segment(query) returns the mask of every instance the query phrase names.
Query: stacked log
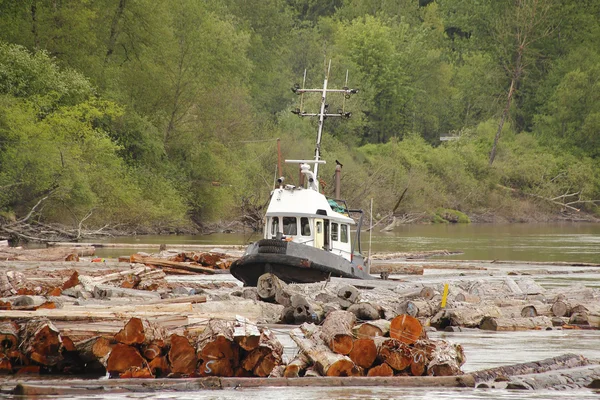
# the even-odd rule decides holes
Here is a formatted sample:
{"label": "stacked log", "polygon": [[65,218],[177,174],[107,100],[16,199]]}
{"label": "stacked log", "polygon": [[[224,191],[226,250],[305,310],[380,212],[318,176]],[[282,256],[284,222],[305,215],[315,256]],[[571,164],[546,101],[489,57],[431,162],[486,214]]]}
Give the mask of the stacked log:
{"label": "stacked log", "polygon": [[462,347],[443,341],[432,341],[427,338],[421,324],[417,319],[407,315],[401,315],[386,323],[378,321],[372,325],[356,324],[356,316],[349,311],[337,310],[328,314],[321,327],[306,323],[291,331],[290,335],[299,348],[301,353],[285,368],[284,376],[294,377],[318,374],[322,376],[419,376],[423,375],[438,376],[461,375],[460,367],[465,361]]}
{"label": "stacked log", "polygon": [[[190,335],[168,334],[164,328],[147,320],[134,317],[128,320],[120,331],[113,335],[97,336],[74,343],[60,332],[48,319],[43,318],[27,321],[20,326],[14,322],[3,322],[0,326],[0,371],[7,374],[42,373],[95,373],[99,375],[109,374],[113,378],[143,378],[208,376],[269,377],[277,367],[283,375],[283,347],[270,330],[258,328],[242,317],[235,321],[209,320],[203,333],[196,339]],[[252,325],[253,329],[243,325]]]}

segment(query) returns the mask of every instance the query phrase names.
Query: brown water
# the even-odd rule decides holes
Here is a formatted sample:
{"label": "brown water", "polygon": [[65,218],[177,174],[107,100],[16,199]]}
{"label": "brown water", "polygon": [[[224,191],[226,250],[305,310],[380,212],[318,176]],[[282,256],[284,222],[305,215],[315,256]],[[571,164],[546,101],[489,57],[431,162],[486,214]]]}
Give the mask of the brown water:
{"label": "brown water", "polygon": [[[447,225],[443,224],[429,225],[410,225],[402,226],[389,233],[374,231],[372,238],[372,251],[401,252],[440,250],[459,251],[463,254],[443,258],[475,260],[566,261],[600,263],[600,224],[586,223],[563,223],[561,224],[473,224]],[[174,235],[170,236],[139,236],[108,239],[107,242],[141,244],[195,244],[216,245],[223,244],[244,245],[258,239],[258,235],[253,235],[249,234],[217,234],[197,236]],[[110,257],[127,254],[126,249],[98,249],[99,257]],[[369,246],[369,232],[364,232],[362,240],[363,253],[367,253]]]}

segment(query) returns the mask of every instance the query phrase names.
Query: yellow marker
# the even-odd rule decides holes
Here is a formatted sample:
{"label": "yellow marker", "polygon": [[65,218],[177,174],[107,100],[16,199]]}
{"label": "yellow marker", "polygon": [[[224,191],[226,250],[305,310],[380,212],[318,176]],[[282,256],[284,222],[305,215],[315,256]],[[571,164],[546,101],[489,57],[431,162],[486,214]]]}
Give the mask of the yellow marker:
{"label": "yellow marker", "polygon": [[446,283],[444,286],[444,287],[441,304],[441,308],[445,308],[446,307],[447,297],[448,297],[449,285]]}

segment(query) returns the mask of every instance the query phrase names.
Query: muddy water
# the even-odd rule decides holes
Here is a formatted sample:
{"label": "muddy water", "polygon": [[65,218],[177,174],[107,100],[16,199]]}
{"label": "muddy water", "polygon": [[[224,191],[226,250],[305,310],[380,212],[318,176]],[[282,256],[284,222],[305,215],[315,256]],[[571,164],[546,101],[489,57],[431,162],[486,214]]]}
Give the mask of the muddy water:
{"label": "muddy water", "polygon": [[[600,263],[600,224],[584,223],[564,223],[562,224],[507,224],[503,225],[489,224],[447,225],[440,224],[432,225],[406,225],[388,233],[380,232],[374,229],[372,240],[372,251],[401,252],[436,250],[442,249],[461,252],[464,254],[444,258],[455,259],[482,260],[562,261]],[[210,245],[227,244],[244,245],[258,239],[258,235],[244,234],[216,234],[199,236],[140,236],[109,239],[108,242],[139,244],[205,244]],[[98,249],[99,257],[111,257],[128,254],[127,249]],[[367,253],[369,245],[369,233],[363,233],[362,244],[363,252]]]}

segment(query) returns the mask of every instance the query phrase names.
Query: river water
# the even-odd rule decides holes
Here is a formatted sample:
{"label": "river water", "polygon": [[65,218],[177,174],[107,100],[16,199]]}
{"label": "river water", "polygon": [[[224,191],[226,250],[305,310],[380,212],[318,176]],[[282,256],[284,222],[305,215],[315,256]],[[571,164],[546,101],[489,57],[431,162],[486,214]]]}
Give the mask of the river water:
{"label": "river water", "polygon": [[[600,224],[511,224],[504,225],[421,225],[402,227],[391,233],[374,232],[372,239],[372,251],[401,252],[435,250],[462,251],[460,255],[444,257],[448,259],[480,260],[562,261],[600,263]],[[80,396],[76,398],[103,399],[220,399],[224,400],[243,399],[261,400],[324,399],[403,399],[407,400],[444,399],[546,399],[551,400],[600,399],[600,392],[586,389],[565,391],[526,391],[486,389],[395,388],[391,387],[337,388],[308,387],[304,388],[276,388],[265,387],[248,389],[242,388],[217,391],[144,393],[103,396]],[[600,330],[564,330],[513,332],[493,332],[473,330],[466,332],[433,332],[429,337],[445,339],[463,345],[467,360],[462,369],[466,372],[503,365],[533,361],[568,353],[582,354],[592,360],[600,360]],[[111,242],[142,244],[204,244],[209,245],[232,244],[243,245],[257,238],[242,234],[203,236],[156,236],[117,238]],[[598,288],[600,284],[600,275],[591,270],[587,273],[564,275],[549,275],[538,281],[543,287],[564,286],[579,283]],[[98,256],[105,257],[131,254],[127,249],[99,249]],[[369,235],[363,234],[363,252],[368,249]],[[511,268],[511,266],[498,266],[499,270]],[[147,251],[157,251],[154,246]]]}
{"label": "river water", "polygon": [[[362,232],[362,253],[368,253],[370,241],[372,251],[401,252],[436,250],[459,251],[463,254],[445,257],[451,259],[484,260],[558,261],[585,262],[600,263],[600,224],[588,223],[556,223],[548,224],[465,224],[406,225],[398,228],[391,232],[380,232],[374,229],[371,240],[369,232]],[[194,236],[175,235],[169,236],[139,236],[107,239],[107,241],[118,243],[145,244],[155,244],[244,245],[258,239],[258,234],[218,234]],[[105,257],[127,254],[123,249],[98,249],[98,256]]]}

